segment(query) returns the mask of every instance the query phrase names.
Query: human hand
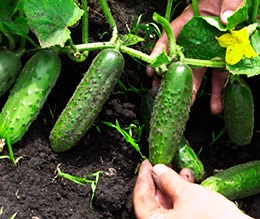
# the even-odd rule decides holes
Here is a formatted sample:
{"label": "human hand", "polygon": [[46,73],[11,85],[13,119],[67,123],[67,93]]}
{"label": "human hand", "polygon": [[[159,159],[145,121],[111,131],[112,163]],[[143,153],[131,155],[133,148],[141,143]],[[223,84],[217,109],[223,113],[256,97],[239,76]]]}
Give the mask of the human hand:
{"label": "human hand", "polygon": [[[218,16],[224,25],[227,23],[227,18],[229,17],[243,4],[244,0],[235,0],[231,1],[227,0],[198,0],[198,4],[200,15],[205,16]],[[218,72],[213,69],[212,72],[211,93],[210,108],[212,114],[217,114],[221,112],[223,107],[222,102],[222,91],[225,85],[228,76],[228,72]],[[185,9],[181,15],[171,22],[171,26],[173,30],[176,40],[182,28],[193,16],[193,11],[191,5]],[[198,69],[193,69],[193,76],[194,80],[193,87],[193,91],[192,104],[194,103],[196,96],[207,68],[203,67]],[[164,32],[157,42],[151,54],[150,53],[151,57],[155,57],[161,53],[164,48],[167,52],[168,38]],[[148,76],[154,77],[152,84],[153,90],[157,90],[160,82],[160,77],[155,74],[154,70],[151,66],[147,66],[146,72]]]}
{"label": "human hand", "polygon": [[249,219],[251,218],[238,209],[236,205],[218,193],[209,190],[197,184],[189,182],[172,170],[164,165],[160,164],[156,165],[153,167],[147,159],[140,165],[139,174],[135,185],[133,201],[134,203],[135,212],[137,219],[153,219],[158,218],[162,219],[166,218],[187,219],[218,219],[222,218],[235,219]]}

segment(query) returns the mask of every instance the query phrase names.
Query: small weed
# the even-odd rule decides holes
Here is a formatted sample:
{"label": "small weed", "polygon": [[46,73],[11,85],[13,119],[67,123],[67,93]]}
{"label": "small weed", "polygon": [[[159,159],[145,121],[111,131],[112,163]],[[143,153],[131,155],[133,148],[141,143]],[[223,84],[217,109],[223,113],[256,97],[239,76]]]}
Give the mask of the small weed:
{"label": "small weed", "polygon": [[217,141],[221,136],[224,136],[222,135],[226,132],[226,128],[225,127],[216,135],[214,131],[211,133],[212,139],[211,143],[209,144],[211,145]]}
{"label": "small weed", "polygon": [[89,179],[85,177],[80,177],[76,176],[66,173],[62,172],[59,167],[57,167],[57,171],[59,176],[63,178],[67,179],[73,182],[82,186],[84,186],[88,183],[90,183],[92,192],[90,202],[90,207],[92,210],[92,205],[95,194],[99,179],[100,175],[101,173],[102,175],[102,171],[98,171],[94,173],[90,174],[89,174],[86,176],[93,178],[94,176],[94,181],[93,179]]}
{"label": "small weed", "polygon": [[117,130],[124,138],[126,142],[130,143],[133,148],[138,152],[143,160],[147,158],[142,154],[139,146],[138,143],[140,140],[142,132],[144,125],[140,126],[137,120],[132,123],[127,127],[123,129],[120,126],[118,120],[116,120],[116,124],[115,125],[109,122],[103,121],[101,122],[104,124],[110,127],[117,129]]}
{"label": "small weed", "polygon": [[[17,166],[18,163],[20,159],[24,158],[21,156],[17,158],[14,157],[14,155],[11,143],[10,144],[10,139],[7,139],[7,145],[9,153],[9,155],[4,155],[0,156],[0,159],[10,159],[15,166]],[[3,139],[1,139],[0,145],[2,146],[0,146],[2,149],[5,144],[5,140]]]}
{"label": "small weed", "polygon": [[139,89],[133,86],[128,83],[129,87],[125,87],[127,86],[120,80],[118,80],[118,84],[121,90],[121,91],[116,92],[119,94],[124,94],[122,95],[127,96],[126,93],[129,92],[133,92],[141,96],[142,96],[143,90],[144,89]]}
{"label": "small weed", "polygon": [[145,34],[145,36],[144,38],[146,42],[149,39],[158,39],[161,35],[161,31],[157,24],[152,22],[145,24],[143,24],[141,23],[142,13],[138,18],[136,22],[135,21],[130,29],[127,25],[128,32],[134,34],[134,35],[138,35],[138,32],[141,30],[143,30]]}
{"label": "small weed", "polygon": [[[55,118],[56,106],[55,104],[53,111],[50,107],[50,105],[48,105],[49,110],[51,117],[51,125],[54,125]],[[48,125],[48,123],[46,119],[44,117],[44,124],[47,125]]]}
{"label": "small weed", "polygon": [[[1,206],[0,211],[0,217],[1,219],[4,213],[4,208],[5,207]],[[17,217],[18,212],[16,212],[8,219],[15,219],[16,215]]]}

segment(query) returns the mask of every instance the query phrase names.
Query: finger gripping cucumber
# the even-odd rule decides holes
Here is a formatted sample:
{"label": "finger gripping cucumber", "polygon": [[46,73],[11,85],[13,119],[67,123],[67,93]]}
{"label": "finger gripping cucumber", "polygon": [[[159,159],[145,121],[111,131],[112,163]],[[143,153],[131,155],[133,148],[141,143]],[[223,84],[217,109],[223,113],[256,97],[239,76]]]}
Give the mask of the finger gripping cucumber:
{"label": "finger gripping cucumber", "polygon": [[238,76],[231,76],[229,81],[224,90],[224,119],[227,132],[231,140],[232,141],[239,146],[246,145],[250,143],[253,135],[254,123],[254,106],[253,97],[250,88],[246,82],[242,77]]}
{"label": "finger gripping cucumber", "polygon": [[104,49],[96,56],[88,70],[85,74],[68,103],[56,122],[50,134],[50,143],[53,150],[57,152],[66,151],[76,144],[85,134],[92,124],[98,115],[120,77],[124,67],[124,59],[122,55],[118,50],[112,49]]}
{"label": "finger gripping cucumber", "polygon": [[150,131],[148,139],[149,145],[149,159],[153,165],[160,163],[168,165],[170,164],[174,156],[184,132],[189,115],[192,93],[192,89],[193,81],[192,72],[189,66],[181,62],[175,62],[170,65],[167,72],[163,76],[159,90],[156,96],[150,124]]}
{"label": "finger gripping cucumber", "polygon": [[18,76],[22,68],[22,64],[19,57],[12,52],[7,50],[1,50],[0,53],[0,96],[2,96],[11,86],[14,83]]}
{"label": "finger gripping cucumber", "polygon": [[48,95],[55,84],[61,69],[61,63],[58,55],[48,50],[42,50],[32,56],[25,65],[22,70],[14,86],[11,91],[5,104],[0,115],[0,137],[5,139],[9,138],[11,144],[15,143],[21,139],[28,129],[30,125],[36,118],[46,100]]}
{"label": "finger gripping cucumber", "polygon": [[214,175],[209,177],[203,181],[202,181],[201,185],[211,190],[219,193],[231,200],[235,200],[243,198],[260,193],[260,160],[251,161],[246,163],[237,165],[230,168],[222,171]]}

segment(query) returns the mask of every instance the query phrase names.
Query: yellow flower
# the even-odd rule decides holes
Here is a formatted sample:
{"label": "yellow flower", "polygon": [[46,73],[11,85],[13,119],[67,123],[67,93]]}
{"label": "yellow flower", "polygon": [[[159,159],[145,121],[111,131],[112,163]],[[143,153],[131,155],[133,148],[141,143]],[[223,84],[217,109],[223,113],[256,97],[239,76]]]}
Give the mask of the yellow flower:
{"label": "yellow flower", "polygon": [[230,33],[226,33],[221,36],[216,38],[218,42],[221,47],[227,48],[226,51],[225,59],[228,64],[233,65],[237,64],[243,57],[244,56],[247,58],[257,57],[258,55],[254,50],[250,43],[249,38],[249,33],[248,29],[245,27],[242,29],[237,31],[232,29],[231,28]]}

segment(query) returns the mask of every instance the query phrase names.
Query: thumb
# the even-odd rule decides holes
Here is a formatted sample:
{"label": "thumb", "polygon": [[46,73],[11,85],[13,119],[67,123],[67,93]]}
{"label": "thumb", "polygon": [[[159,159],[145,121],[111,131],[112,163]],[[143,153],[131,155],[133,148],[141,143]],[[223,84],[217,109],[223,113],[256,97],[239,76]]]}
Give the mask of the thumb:
{"label": "thumb", "polygon": [[234,1],[227,0],[223,0],[222,3],[220,13],[220,18],[223,24],[227,24],[227,19],[231,16],[232,16],[234,12],[240,8],[244,3],[244,0],[232,0]]}
{"label": "thumb", "polygon": [[153,175],[154,181],[159,190],[170,198],[170,199],[175,200],[177,196],[177,192],[185,185],[189,183],[188,182],[180,176],[180,175],[170,168],[162,164],[158,164],[153,167]]}

